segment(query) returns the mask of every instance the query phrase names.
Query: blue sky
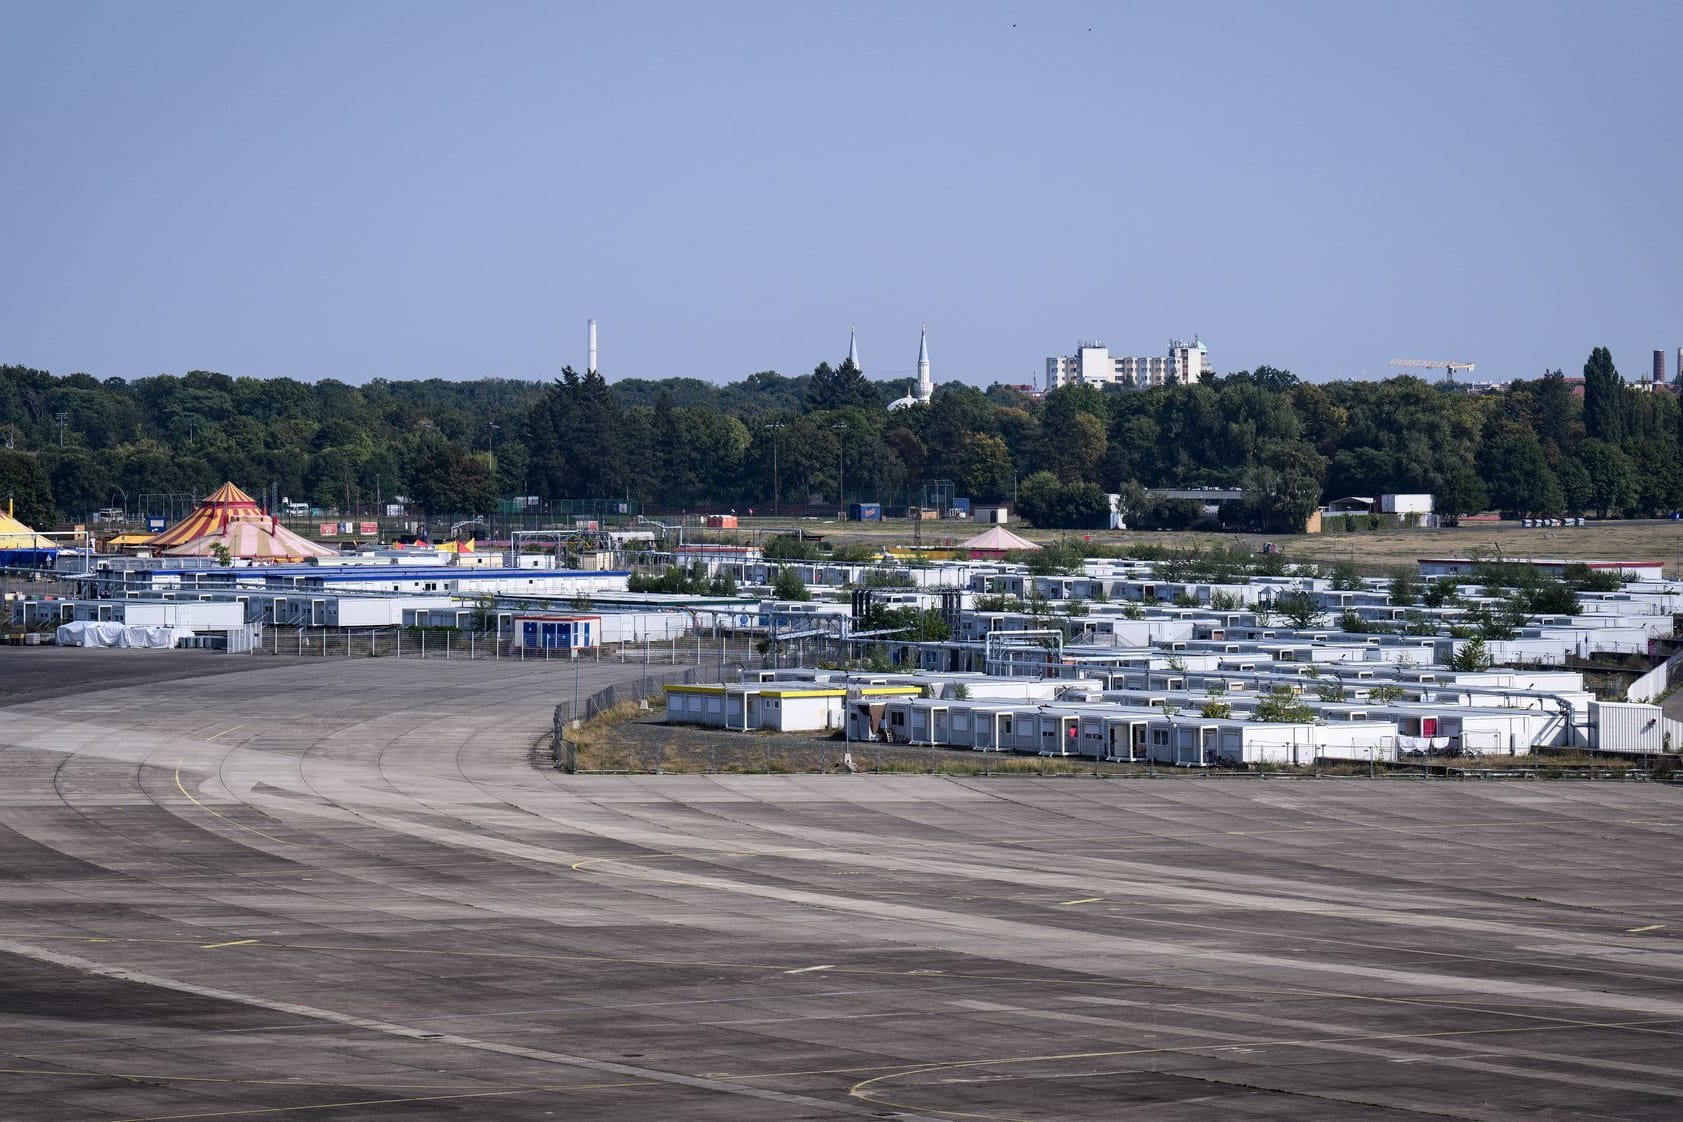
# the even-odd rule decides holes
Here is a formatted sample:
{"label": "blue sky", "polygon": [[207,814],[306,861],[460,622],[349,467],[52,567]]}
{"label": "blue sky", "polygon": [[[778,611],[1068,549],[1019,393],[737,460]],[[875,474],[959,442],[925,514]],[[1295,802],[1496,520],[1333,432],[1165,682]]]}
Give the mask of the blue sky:
{"label": "blue sky", "polygon": [[584,361],[586,318],[598,318],[605,376],[737,379],[761,369],[797,374],[842,357],[854,323],[868,375],[912,377],[919,324],[928,323],[935,381],[1023,382],[1080,338],[1101,337],[1118,353],[1161,353],[1169,337],[1201,334],[1221,372],[1272,363],[1313,379],[1387,376],[1393,356],[1477,361],[1480,379],[1578,371],[1592,346],[1608,345],[1626,377],[1645,376],[1653,349],[1683,346],[1683,5],[1672,3],[682,3],[0,3],[0,361],[124,378],[194,369],[295,378],[545,377]]}

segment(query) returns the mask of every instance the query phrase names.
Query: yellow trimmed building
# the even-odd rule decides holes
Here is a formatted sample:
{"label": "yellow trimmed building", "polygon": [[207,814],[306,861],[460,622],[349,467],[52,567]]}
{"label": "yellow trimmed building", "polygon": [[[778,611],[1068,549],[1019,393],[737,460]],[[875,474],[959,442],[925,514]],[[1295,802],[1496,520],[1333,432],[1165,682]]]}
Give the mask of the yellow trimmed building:
{"label": "yellow trimmed building", "polygon": [[[841,728],[850,687],[809,683],[766,682],[760,683],[673,685],[666,687],[668,723],[681,723],[751,731],[762,729],[777,731],[819,731]],[[882,700],[922,696],[923,687],[907,685],[851,686],[854,697]]]}

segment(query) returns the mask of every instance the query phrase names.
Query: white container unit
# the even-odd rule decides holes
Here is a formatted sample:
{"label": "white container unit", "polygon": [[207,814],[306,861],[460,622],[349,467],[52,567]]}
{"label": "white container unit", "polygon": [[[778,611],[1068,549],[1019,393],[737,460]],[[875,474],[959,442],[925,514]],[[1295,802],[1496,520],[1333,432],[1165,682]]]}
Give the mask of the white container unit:
{"label": "white container unit", "polygon": [[1329,759],[1384,762],[1396,758],[1396,724],[1383,721],[1334,721],[1323,724],[1264,723],[1230,721],[1199,722],[1216,726],[1215,753],[1205,762],[1244,765],[1306,766],[1318,759]]}
{"label": "white container unit", "polygon": [[244,605],[235,601],[159,600],[129,600],[77,601],[74,610],[74,619],[91,621],[120,622],[132,627],[180,627],[195,630],[226,630],[245,626]]}
{"label": "white container unit", "polygon": [[[1661,706],[1634,703],[1594,702],[1592,706],[1593,745],[1597,750],[1630,753],[1658,753],[1666,750],[1665,737],[1667,725]],[[1675,752],[1679,745],[1670,746]]]}
{"label": "white container unit", "polygon": [[459,603],[451,598],[381,597],[346,597],[327,597],[324,606],[324,627],[390,627],[406,624],[412,612],[437,608],[460,607]]}

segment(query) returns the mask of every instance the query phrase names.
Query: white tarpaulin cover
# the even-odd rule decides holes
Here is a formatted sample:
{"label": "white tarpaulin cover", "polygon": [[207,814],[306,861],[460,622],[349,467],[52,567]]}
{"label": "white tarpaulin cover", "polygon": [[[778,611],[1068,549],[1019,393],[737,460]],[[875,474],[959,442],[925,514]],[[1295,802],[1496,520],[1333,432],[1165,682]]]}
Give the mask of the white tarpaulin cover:
{"label": "white tarpaulin cover", "polygon": [[193,637],[192,629],[167,626],[140,627],[111,622],[77,621],[58,626],[55,639],[60,646],[173,649],[179,639]]}

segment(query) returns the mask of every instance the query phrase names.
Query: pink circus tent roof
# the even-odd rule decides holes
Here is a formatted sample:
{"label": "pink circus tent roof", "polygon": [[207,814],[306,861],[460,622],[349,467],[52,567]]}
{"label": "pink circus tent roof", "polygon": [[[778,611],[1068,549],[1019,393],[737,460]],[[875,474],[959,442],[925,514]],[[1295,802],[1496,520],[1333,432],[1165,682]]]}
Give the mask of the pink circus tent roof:
{"label": "pink circus tent roof", "polygon": [[994,526],[980,534],[959,544],[958,548],[975,551],[995,551],[1002,552],[1020,550],[1039,550],[1041,546],[1012,532],[1002,526]]}
{"label": "pink circus tent roof", "polygon": [[241,518],[226,522],[221,529],[164,550],[165,556],[215,556],[219,545],[225,548],[230,557],[251,560],[295,561],[313,557],[334,555],[335,551],[310,541],[283,527],[267,516]]}

